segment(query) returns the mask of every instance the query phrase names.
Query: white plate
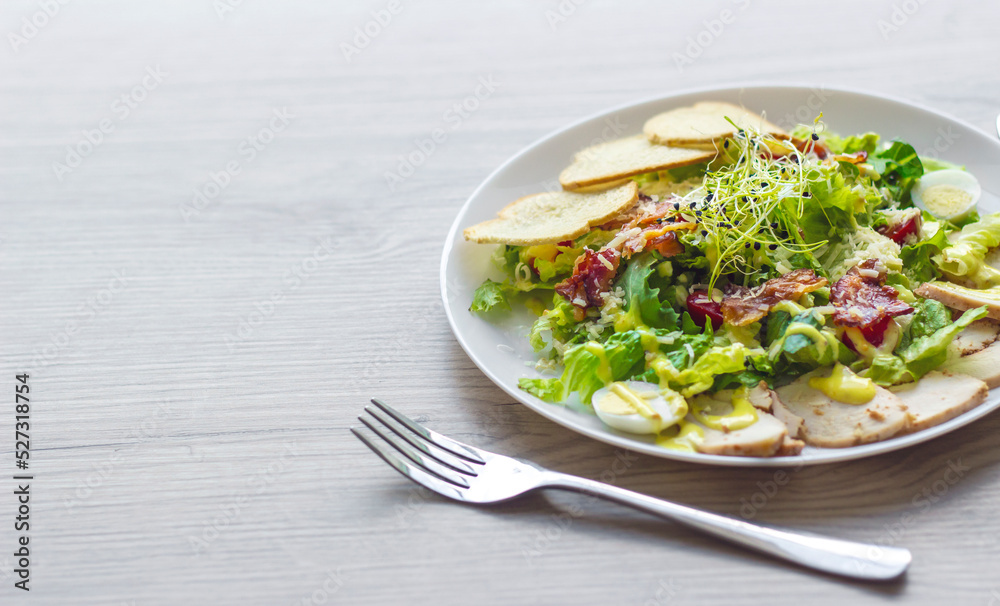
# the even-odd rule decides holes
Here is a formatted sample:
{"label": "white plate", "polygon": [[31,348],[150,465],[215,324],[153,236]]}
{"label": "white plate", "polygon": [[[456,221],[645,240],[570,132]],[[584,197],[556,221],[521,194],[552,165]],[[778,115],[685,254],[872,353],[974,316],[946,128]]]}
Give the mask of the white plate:
{"label": "white plate", "polygon": [[1000,389],[993,390],[985,403],[953,420],[921,432],[873,444],[839,449],[805,448],[800,456],[773,458],[750,458],[677,452],[656,446],[650,437],[629,435],[604,426],[594,415],[539,400],[517,387],[518,378],[540,376],[531,365],[536,358],[526,339],[533,317],[527,310],[514,313],[500,323],[491,323],[468,311],[473,293],[486,277],[503,279],[489,260],[495,246],[467,243],[461,235],[464,228],[493,217],[501,207],[521,196],[559,187],[557,177],[575,152],[595,142],[640,133],[645,120],[658,113],[704,100],[720,100],[741,104],[755,111],[766,111],[768,119],[784,127],[811,122],[820,111],[829,129],[844,135],[874,131],[887,140],[899,138],[912,144],[921,156],[931,155],[966,166],[979,180],[984,190],[979,209],[992,212],[1000,208],[1000,142],[965,123],[907,101],[856,91],[795,86],[748,86],[689,91],[614,108],[589,117],[543,138],[508,160],[480,185],[459,212],[446,241],[441,268],[442,295],[447,316],[458,341],[476,365],[498,386],[534,411],[566,427],[603,442],[660,457],[707,464],[741,466],[784,466],[837,462],[879,454],[921,443],[974,421],[1000,406]]}

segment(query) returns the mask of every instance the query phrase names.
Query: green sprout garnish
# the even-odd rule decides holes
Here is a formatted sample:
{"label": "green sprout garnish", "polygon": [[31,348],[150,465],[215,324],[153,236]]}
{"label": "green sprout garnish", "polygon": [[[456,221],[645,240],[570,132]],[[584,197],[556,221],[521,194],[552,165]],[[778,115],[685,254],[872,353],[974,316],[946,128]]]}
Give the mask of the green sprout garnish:
{"label": "green sprout garnish", "polygon": [[698,223],[698,232],[706,246],[705,253],[711,264],[709,288],[713,288],[720,277],[726,274],[742,274],[744,283],[757,272],[762,260],[780,250],[786,255],[811,252],[827,242],[806,243],[800,236],[796,217],[802,215],[804,202],[810,197],[808,171],[811,160],[788,142],[779,141],[772,136],[740,128],[734,138],[725,140],[715,163],[720,167],[706,172],[703,185],[682,198],[681,213],[684,218]]}

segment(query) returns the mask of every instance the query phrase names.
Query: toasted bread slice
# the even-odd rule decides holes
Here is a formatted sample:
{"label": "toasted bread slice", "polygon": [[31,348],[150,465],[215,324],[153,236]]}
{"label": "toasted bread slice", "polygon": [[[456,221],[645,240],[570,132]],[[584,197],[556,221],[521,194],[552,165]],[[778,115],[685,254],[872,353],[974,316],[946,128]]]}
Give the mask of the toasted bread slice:
{"label": "toasted bread slice", "polygon": [[606,222],[634,204],[638,196],[638,187],[633,181],[619,187],[599,193],[552,192],[531,195],[519,199],[502,209],[495,218],[464,229],[465,239],[481,243],[495,243],[525,246],[550,243],[573,239],[589,231],[591,227]]}
{"label": "toasted bread slice", "polygon": [[605,183],[613,183],[622,179],[645,173],[679,167],[710,160],[716,155],[714,151],[688,149],[652,144],[644,135],[637,135],[591,146],[579,152],[574,156],[572,164],[561,172],[559,179],[561,184],[566,190],[577,190],[581,188],[589,188]]}
{"label": "toasted bread slice", "polygon": [[648,120],[644,126],[644,135],[653,143],[671,146],[704,146],[735,135],[737,129],[725,119],[728,117],[741,128],[750,128],[779,139],[789,139],[789,134],[776,125],[765,120],[759,115],[732,104],[720,102],[700,102],[693,106],[680,108],[659,114]]}

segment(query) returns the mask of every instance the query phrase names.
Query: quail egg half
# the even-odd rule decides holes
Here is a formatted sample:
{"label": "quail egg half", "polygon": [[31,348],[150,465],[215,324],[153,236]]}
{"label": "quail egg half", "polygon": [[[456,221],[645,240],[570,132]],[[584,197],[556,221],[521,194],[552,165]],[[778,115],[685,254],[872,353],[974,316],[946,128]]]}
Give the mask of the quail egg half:
{"label": "quail egg half", "polygon": [[911,191],[911,196],[915,205],[940,219],[949,220],[961,220],[974,210],[981,195],[981,186],[975,177],[966,171],[955,169],[946,169],[928,173],[922,176]]}
{"label": "quail egg half", "polygon": [[687,414],[688,406],[683,396],[668,389],[662,390],[658,385],[637,381],[624,381],[613,383],[595,392],[592,398],[593,407],[598,417],[608,426],[625,432],[637,434],[656,434],[677,423]]}

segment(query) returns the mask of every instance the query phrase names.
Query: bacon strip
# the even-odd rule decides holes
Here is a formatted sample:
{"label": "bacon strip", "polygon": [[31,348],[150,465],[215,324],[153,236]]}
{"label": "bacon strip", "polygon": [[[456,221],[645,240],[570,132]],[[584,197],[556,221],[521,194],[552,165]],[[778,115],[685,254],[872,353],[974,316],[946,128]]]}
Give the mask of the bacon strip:
{"label": "bacon strip", "polygon": [[599,253],[587,248],[575,261],[573,273],[570,277],[555,286],[555,290],[576,307],[574,314],[577,321],[581,321],[587,307],[600,307],[604,302],[602,295],[608,291],[617,271],[622,254],[615,248],[604,248]]}
{"label": "bacon strip", "polygon": [[679,254],[685,250],[677,235],[677,231],[697,229],[697,223],[676,220],[668,215],[677,212],[673,202],[660,202],[646,212],[639,211],[637,206],[600,228],[605,229],[619,228],[619,235],[638,229],[635,233],[612,247],[606,247],[597,252],[587,249],[576,259],[572,275],[555,286],[555,290],[575,306],[575,317],[578,321],[583,319],[586,308],[604,305],[603,294],[609,291],[622,258],[628,258],[645,250],[655,250],[665,258]]}
{"label": "bacon strip", "polygon": [[898,292],[890,286],[885,286],[885,272],[876,259],[868,259],[852,269],[831,287],[831,303],[836,309],[833,315],[834,325],[870,329],[889,318],[912,313],[914,309],[902,301],[898,301]]}
{"label": "bacon strip", "polygon": [[814,291],[826,285],[828,281],[824,278],[816,275],[811,269],[799,269],[769,280],[762,285],[752,289],[735,285],[728,286],[721,305],[723,319],[726,324],[737,326],[746,326],[766,316],[775,305],[785,300],[796,301],[804,294]]}

